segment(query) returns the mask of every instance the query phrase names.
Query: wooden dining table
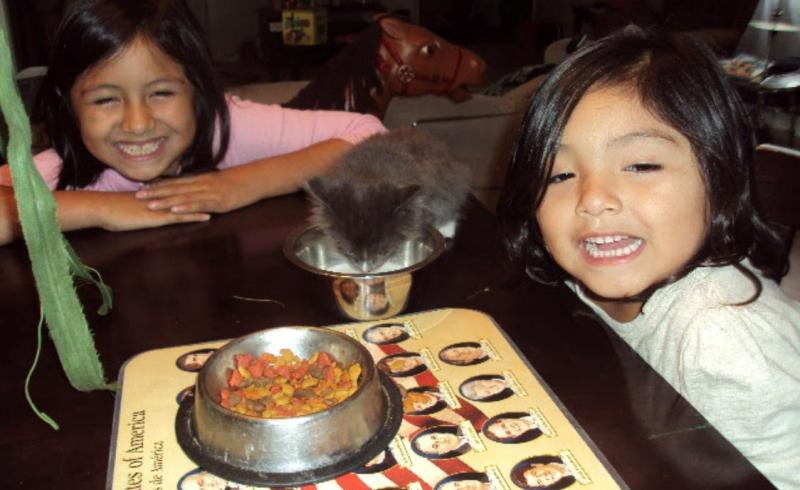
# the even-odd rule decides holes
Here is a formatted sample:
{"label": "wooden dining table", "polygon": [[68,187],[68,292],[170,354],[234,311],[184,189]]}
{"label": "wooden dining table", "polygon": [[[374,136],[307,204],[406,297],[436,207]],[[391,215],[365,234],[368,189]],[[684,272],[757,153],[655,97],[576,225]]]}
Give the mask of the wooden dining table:
{"label": "wooden dining table", "polygon": [[[565,287],[544,287],[513,273],[505,261],[495,217],[476,200],[470,200],[453,242],[441,257],[419,274],[407,313],[448,307],[475,309],[492,317],[519,349],[623,482],[632,489],[661,489],[772,488],[768,481],[720,434]],[[93,229],[67,233],[67,238],[85,263],[97,269],[114,291],[114,307],[108,315],[98,316],[99,293],[87,284],[78,289],[107,376],[114,380],[125,360],[150,349],[237,337],[260,329],[290,325],[332,325],[346,321],[324,306],[310,300],[304,289],[304,276],[281,254],[285,237],[305,224],[309,207],[301,193],[267,200],[214,218],[210,222],[128,232],[110,232]],[[61,425],[55,431],[35,416],[25,400],[25,376],[34,359],[39,306],[25,246],[19,242],[0,247],[0,319],[4,336],[3,379],[0,390],[0,489],[98,489],[106,485],[114,406],[113,391],[79,392],[71,387],[63,373],[52,342],[45,336],[41,357],[30,384],[30,393],[37,406]]]}

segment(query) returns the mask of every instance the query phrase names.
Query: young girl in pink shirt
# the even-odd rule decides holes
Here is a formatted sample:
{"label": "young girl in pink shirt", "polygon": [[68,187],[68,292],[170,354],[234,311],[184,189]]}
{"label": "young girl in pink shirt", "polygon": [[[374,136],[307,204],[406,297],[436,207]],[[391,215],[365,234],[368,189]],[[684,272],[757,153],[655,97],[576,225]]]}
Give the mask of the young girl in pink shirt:
{"label": "young girl in pink shirt", "polygon": [[[34,163],[56,197],[59,224],[66,230],[94,227],[116,230],[138,229],[176,223],[208,220],[212,213],[228,212],[268,197],[296,191],[306,178],[322,173],[334,159],[353,144],[385,128],[372,116],[340,112],[300,111],[244,101],[222,94],[200,29],[184,4],[176,0],[94,0],[75,2],[65,16],[55,38],[39,102],[52,148],[35,156]],[[0,244],[12,241],[19,235],[9,167],[0,167]]]}

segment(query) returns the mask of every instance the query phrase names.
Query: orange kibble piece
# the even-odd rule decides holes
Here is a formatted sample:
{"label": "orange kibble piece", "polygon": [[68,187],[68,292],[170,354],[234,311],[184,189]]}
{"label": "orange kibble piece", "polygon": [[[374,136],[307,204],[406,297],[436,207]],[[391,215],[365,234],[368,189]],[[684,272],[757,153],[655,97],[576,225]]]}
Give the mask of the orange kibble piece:
{"label": "orange kibble piece", "polygon": [[229,386],[234,387],[234,388],[240,386],[242,383],[244,378],[241,375],[238,370],[231,370],[230,376],[228,382]]}
{"label": "orange kibble piece", "polygon": [[253,360],[254,356],[250,354],[235,354],[234,357],[234,365],[238,368],[242,367],[247,368]]}
{"label": "orange kibble piece", "polygon": [[320,367],[325,367],[328,365],[329,361],[328,355],[326,352],[320,351],[315,361],[315,364]]}
{"label": "orange kibble piece", "polygon": [[259,360],[257,360],[248,367],[248,370],[253,377],[257,378],[263,375],[264,368],[264,364]]}

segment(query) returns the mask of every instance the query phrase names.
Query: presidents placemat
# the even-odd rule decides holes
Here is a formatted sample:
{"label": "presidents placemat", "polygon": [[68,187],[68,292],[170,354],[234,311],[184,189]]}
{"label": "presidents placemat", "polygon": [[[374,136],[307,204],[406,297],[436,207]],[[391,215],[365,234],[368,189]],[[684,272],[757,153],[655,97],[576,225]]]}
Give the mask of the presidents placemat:
{"label": "presidents placemat", "polygon": [[[368,489],[451,490],[464,488],[502,490],[541,488],[602,489],[627,488],[614,471],[524,357],[489,316],[471,309],[442,309],[373,322],[345,324],[331,327],[363,342],[381,369],[388,373],[404,393],[405,414],[398,434],[382,454],[355,471],[301,489]],[[130,359],[120,370],[106,488],[124,490],[196,489],[205,488],[240,490],[259,488],[226,481],[197,467],[180,449],[175,434],[175,419],[181,399],[193,389],[197,371],[208,356],[226,341],[213,342],[147,351]]]}

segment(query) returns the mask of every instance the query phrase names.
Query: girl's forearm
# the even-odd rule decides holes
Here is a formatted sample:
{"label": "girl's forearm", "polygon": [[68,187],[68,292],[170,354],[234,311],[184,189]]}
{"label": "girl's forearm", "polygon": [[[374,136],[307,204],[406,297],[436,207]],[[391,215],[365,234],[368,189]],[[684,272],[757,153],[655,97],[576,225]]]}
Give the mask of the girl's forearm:
{"label": "girl's forearm", "polygon": [[54,196],[57,206],[57,220],[62,230],[67,231],[95,227],[106,227],[103,219],[104,213],[115,198],[119,197],[119,193],[89,191],[54,191]]}
{"label": "girl's forearm", "polygon": [[20,236],[19,222],[15,199],[12,187],[0,186],[0,245],[4,245],[13,241]]}
{"label": "girl's forearm", "polygon": [[[74,191],[55,191],[54,196],[57,207],[57,221],[62,230],[70,230],[101,226],[100,218],[103,207],[103,202],[109,198],[108,193]],[[21,229],[15,196],[12,187],[0,186],[0,245],[9,243],[21,237]]]}
{"label": "girl's forearm", "polygon": [[278,156],[257,160],[241,166],[223,170],[223,172],[231,172],[230,176],[241,182],[245,188],[251,202],[270,197],[296,192],[307,179],[324,173],[339,156],[350,148],[351,144],[343,140],[331,139],[313,145],[298,151]]}

